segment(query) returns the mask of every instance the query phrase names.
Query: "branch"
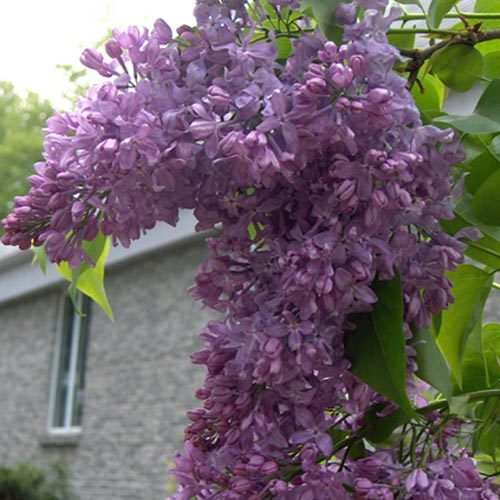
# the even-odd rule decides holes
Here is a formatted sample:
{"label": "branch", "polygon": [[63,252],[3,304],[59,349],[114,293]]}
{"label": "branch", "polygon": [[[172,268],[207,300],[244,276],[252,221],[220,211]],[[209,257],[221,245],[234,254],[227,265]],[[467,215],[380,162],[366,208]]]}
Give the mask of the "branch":
{"label": "branch", "polygon": [[[447,46],[457,44],[462,44],[475,45],[484,42],[496,39],[500,39],[500,29],[495,30],[490,30],[476,33],[467,31],[449,31],[449,34],[454,37],[452,38],[441,42],[425,49],[399,49],[401,55],[414,59],[419,59],[424,60],[428,59],[437,51]],[[432,30],[390,30],[390,33],[403,31],[406,33],[416,32],[414,33],[430,33],[428,34],[438,33],[438,31]]]}
{"label": "branch", "polygon": [[[444,16],[444,18],[449,19],[459,19],[464,18],[468,19],[491,20],[496,20],[500,19],[500,13],[487,13],[465,12],[458,13],[449,13]],[[425,14],[405,14],[397,19],[406,22],[416,20],[426,20],[428,16]]]}
{"label": "branch", "polygon": [[410,74],[407,87],[410,91],[418,78],[418,73],[425,61],[431,58],[434,53],[448,46],[457,44],[474,45],[496,39],[500,39],[500,29],[490,30],[482,32],[474,29],[460,31],[448,30],[416,29],[417,30],[407,29],[395,29],[389,30],[389,34],[402,34],[421,33],[443,35],[450,37],[436,44],[425,49],[398,49],[401,55],[410,59],[407,64],[406,69]]}

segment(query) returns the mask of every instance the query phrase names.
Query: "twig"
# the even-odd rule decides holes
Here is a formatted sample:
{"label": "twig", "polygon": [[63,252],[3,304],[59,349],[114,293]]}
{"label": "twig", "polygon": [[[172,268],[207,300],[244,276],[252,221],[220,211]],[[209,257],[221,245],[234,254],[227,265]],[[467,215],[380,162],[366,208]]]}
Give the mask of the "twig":
{"label": "twig", "polygon": [[471,29],[465,31],[421,29],[412,30],[411,29],[399,29],[395,30],[390,30],[389,33],[400,34],[422,33],[431,34],[449,34],[448,38],[432,46],[422,49],[398,49],[401,55],[410,59],[407,64],[406,69],[410,74],[407,86],[410,91],[417,80],[419,71],[427,59],[429,59],[438,51],[446,47],[457,44],[470,45],[474,45],[491,40],[500,39],[500,29],[486,31],[482,32]]}

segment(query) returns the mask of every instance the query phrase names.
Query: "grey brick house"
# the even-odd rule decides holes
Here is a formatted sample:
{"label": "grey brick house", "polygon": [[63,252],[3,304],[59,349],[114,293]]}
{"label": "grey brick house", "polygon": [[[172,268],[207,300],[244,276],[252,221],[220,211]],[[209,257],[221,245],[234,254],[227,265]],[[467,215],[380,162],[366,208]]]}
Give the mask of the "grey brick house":
{"label": "grey brick house", "polygon": [[[211,316],[186,294],[186,289],[193,281],[197,266],[205,259],[204,237],[194,233],[194,221],[190,213],[183,213],[178,228],[160,226],[127,249],[113,248],[109,254],[106,282],[109,300],[116,316],[113,324],[94,303],[85,318],[76,315],[70,303],[64,299],[66,287],[52,267],[44,277],[37,266],[31,266],[31,252],[20,252],[3,247],[0,251],[0,465],[12,465],[25,460],[42,467],[57,459],[64,461],[70,470],[71,485],[80,499],[162,499],[166,496],[167,469],[174,451],[181,446],[186,411],[196,405],[193,395],[203,376],[202,370],[190,364],[189,354],[197,348],[196,335]],[[83,309],[90,307],[82,301]]]}

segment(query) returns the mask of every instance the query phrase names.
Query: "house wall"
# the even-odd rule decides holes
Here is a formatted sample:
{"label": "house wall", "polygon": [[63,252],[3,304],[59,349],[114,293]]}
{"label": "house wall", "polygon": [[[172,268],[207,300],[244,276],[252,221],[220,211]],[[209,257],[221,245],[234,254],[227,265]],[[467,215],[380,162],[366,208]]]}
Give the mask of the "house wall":
{"label": "house wall", "polygon": [[0,306],[0,464],[4,465],[27,461],[43,466],[57,459],[62,459],[69,466],[72,486],[81,500],[118,499],[163,499],[166,493],[167,463],[181,443],[187,410],[197,405],[193,395],[203,377],[203,370],[190,364],[188,355],[198,347],[195,335],[211,317],[186,294],[186,289],[193,281],[196,268],[205,257],[205,243],[200,238],[146,256],[109,271],[106,281],[108,295],[116,317],[113,324],[94,304],[90,321],[90,339],[87,360],[84,410],[81,436],[77,443],[56,444],[46,437],[50,372],[61,288],[53,288],[32,296]]}

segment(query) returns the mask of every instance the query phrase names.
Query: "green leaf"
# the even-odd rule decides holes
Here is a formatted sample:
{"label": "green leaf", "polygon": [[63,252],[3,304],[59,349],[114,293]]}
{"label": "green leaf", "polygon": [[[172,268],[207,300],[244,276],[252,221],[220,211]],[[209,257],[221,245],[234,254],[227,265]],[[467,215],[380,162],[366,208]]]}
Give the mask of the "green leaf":
{"label": "green leaf", "polygon": [[500,79],[494,79],[489,84],[482,94],[475,109],[475,113],[481,116],[488,118],[493,121],[500,123],[500,99],[498,98],[500,91]]}
{"label": "green leaf", "polygon": [[450,115],[439,117],[434,119],[435,122],[448,124],[461,131],[471,134],[478,134],[480,135],[500,132],[500,99],[497,98],[500,93],[500,79],[494,79],[489,84],[481,96],[475,109],[473,114],[468,116]]}
{"label": "green leaf", "polygon": [[424,77],[419,79],[423,89],[423,92],[417,85],[413,85],[411,93],[419,110],[423,111],[434,110],[440,110],[444,100],[445,88],[442,82],[434,76],[428,73]]}
{"label": "green leaf", "polygon": [[[487,235],[483,235],[479,240],[472,242],[465,240],[469,245],[465,253],[468,257],[484,264],[493,269],[500,269],[500,241],[497,240]],[[463,228],[470,227],[471,223],[467,221],[455,212],[455,218],[450,221],[446,221],[442,220],[440,223],[443,229],[449,234],[454,235]]]}
{"label": "green leaf", "polygon": [[420,6],[421,4],[419,0],[396,0],[398,3],[406,5],[415,5]]}
{"label": "green leaf", "polygon": [[[483,13],[500,12],[500,0],[476,0],[474,8],[474,12]],[[500,25],[500,21],[499,22]]]}
{"label": "green leaf", "polygon": [[470,392],[484,390],[491,388],[493,382],[500,380],[500,324],[492,323],[476,329],[475,328],[467,343],[463,359],[462,369],[463,391]]}
{"label": "green leaf", "polygon": [[479,450],[496,460],[496,453],[500,446],[500,422],[498,418],[500,402],[499,398],[490,397],[476,408],[475,415],[476,419],[482,421],[480,425],[476,425],[476,431],[474,435],[474,441],[473,445],[474,451]]}
{"label": "green leaf", "polygon": [[406,34],[388,34],[388,40],[390,44],[400,49],[413,49],[415,42],[416,35],[413,33]]}
{"label": "green leaf", "polygon": [[447,400],[450,400],[452,393],[452,383],[450,379],[450,371],[443,355],[438,347],[432,334],[426,329],[422,329],[415,332],[413,336],[413,346],[417,353],[415,360],[417,364],[418,368],[416,373],[418,377],[427,382],[441,392]]}
{"label": "green leaf", "polygon": [[32,246],[31,249],[34,255],[33,257],[32,264],[33,266],[37,261],[43,274],[46,274],[46,254],[43,246]]}
{"label": "green leaf", "polygon": [[321,31],[326,38],[333,41],[339,45],[342,41],[343,28],[337,23],[335,15],[336,9],[339,3],[343,2],[343,0],[313,0],[311,1],[315,18],[319,26]]}
{"label": "green leaf", "polygon": [[464,192],[456,205],[454,209],[455,213],[459,215],[465,219],[471,225],[476,227],[481,230],[484,235],[487,235],[496,240],[500,242],[500,227],[483,223],[476,218],[473,213],[472,206],[472,202],[473,198],[471,194]]}
{"label": "green leaf", "polygon": [[375,390],[400,406],[400,408],[410,415],[415,413],[407,397],[405,388],[406,378],[406,349],[403,328],[403,306],[401,284],[399,276],[390,281],[376,281],[372,287],[378,298],[371,313],[359,314],[350,319],[356,324],[356,330],[345,334],[346,354],[351,363],[351,372]]}
{"label": "green leaf", "polygon": [[254,241],[256,237],[257,233],[255,226],[253,222],[252,222],[248,225],[247,230],[248,234],[251,241]]}
{"label": "green leaf", "polygon": [[449,403],[449,412],[454,415],[461,416],[466,416],[468,404],[469,404],[469,397],[466,395],[460,395],[452,398]]}
{"label": "green leaf", "polygon": [[466,116],[458,115],[447,115],[434,118],[433,122],[446,124],[462,132],[470,134],[476,134],[480,135],[500,132],[500,124],[488,118],[475,114]]}
{"label": "green leaf", "polygon": [[482,454],[474,454],[474,460],[476,463],[477,470],[483,475],[494,476],[500,474],[500,464],[494,460],[490,456]]}
{"label": "green leaf", "polygon": [[465,162],[469,163],[481,154],[485,152],[485,140],[483,140],[489,136],[478,136],[466,134],[461,138],[461,145],[464,150],[466,154],[466,158]]}
{"label": "green leaf", "polygon": [[[497,51],[492,51],[485,54],[483,52],[484,62],[484,77],[486,80],[481,84],[485,87],[488,85],[487,80],[500,79],[500,50],[495,50]],[[480,50],[480,48],[477,49]]]}
{"label": "green leaf", "polygon": [[465,252],[467,256],[493,269],[500,269],[500,242],[488,236],[484,236],[479,240],[472,243],[469,242],[469,246]]}
{"label": "green leaf", "polygon": [[431,59],[433,73],[446,85],[453,90],[460,92],[464,92],[468,90],[482,77],[484,68],[484,63],[482,54],[472,46],[463,44],[454,44],[446,47],[436,52]]}
{"label": "green leaf", "polygon": [[500,225],[500,170],[497,170],[496,172],[489,176],[477,190],[474,195],[472,202],[472,211],[475,217],[485,224],[493,225],[497,226]]}
{"label": "green leaf", "polygon": [[112,321],[113,315],[106,293],[104,285],[104,278],[105,270],[104,266],[105,260],[109,252],[110,244],[109,239],[100,233],[94,240],[82,243],[82,247],[93,262],[95,262],[95,267],[90,267],[87,263],[83,263],[76,269],[70,269],[67,263],[62,263],[56,267],[58,271],[66,280],[70,281],[68,292],[76,308],[76,292],[78,290],[93,299],[103,310]]}
{"label": "green leaf", "polygon": [[363,423],[363,434],[366,438],[374,443],[380,443],[388,439],[394,430],[405,423],[410,420],[410,416],[402,410],[398,409],[386,416],[381,417],[377,414],[384,409],[384,405],[376,405],[369,409],[364,418]]}
{"label": "green leaf", "polygon": [[432,1],[429,7],[427,18],[429,27],[433,29],[437,29],[444,17],[459,0],[432,0]]}
{"label": "green leaf", "polygon": [[481,319],[484,305],[490,290],[493,279],[490,274],[472,265],[465,264],[458,267],[454,272],[447,274],[453,286],[451,292],[455,300],[442,314],[441,326],[438,333],[437,342],[447,361],[453,375],[459,386],[462,387],[462,359],[468,337],[476,325]]}
{"label": "green leaf", "polygon": [[[474,8],[474,12],[487,13],[500,13],[500,0],[477,0]],[[500,50],[500,40],[494,39],[489,41],[477,44],[478,50],[485,54]],[[500,19],[483,19],[481,22],[481,31],[496,29],[500,29]]]}
{"label": "green leaf", "polygon": [[469,192],[473,194],[477,191],[486,180],[497,171],[500,170],[500,162],[488,152],[485,152],[478,157],[469,164],[470,172],[465,179],[465,184]]}
{"label": "green leaf", "polygon": [[486,150],[468,164],[469,175],[465,178],[465,184],[470,193],[475,193],[484,182],[494,173],[498,170],[500,170],[500,136],[496,136],[490,144],[484,144]]}
{"label": "green leaf", "polygon": [[489,176],[477,190],[472,201],[472,214],[485,224],[496,226],[500,226],[500,170],[496,170],[493,174]]}
{"label": "green leaf", "polygon": [[291,39],[286,37],[279,37],[281,38],[277,38],[276,43],[278,51],[277,58],[279,60],[285,60],[289,58],[289,57],[292,53],[292,48]]}

